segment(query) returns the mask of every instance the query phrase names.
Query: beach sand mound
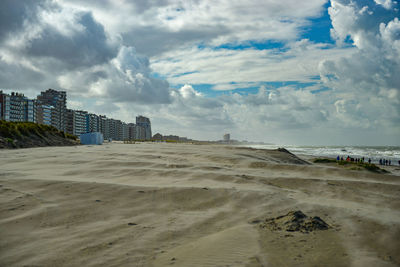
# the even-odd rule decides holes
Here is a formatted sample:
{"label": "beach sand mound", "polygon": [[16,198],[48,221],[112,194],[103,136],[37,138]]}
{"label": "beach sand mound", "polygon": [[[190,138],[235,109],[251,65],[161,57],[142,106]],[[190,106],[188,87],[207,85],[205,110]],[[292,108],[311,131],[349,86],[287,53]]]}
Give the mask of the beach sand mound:
{"label": "beach sand mound", "polygon": [[276,217],[277,218],[272,218],[266,219],[265,223],[261,224],[261,227],[269,229],[273,231],[280,231],[284,230],[287,231],[292,232],[296,231],[305,233],[318,230],[326,230],[331,227],[326,223],[318,216],[309,217],[300,211],[291,211],[285,215]]}

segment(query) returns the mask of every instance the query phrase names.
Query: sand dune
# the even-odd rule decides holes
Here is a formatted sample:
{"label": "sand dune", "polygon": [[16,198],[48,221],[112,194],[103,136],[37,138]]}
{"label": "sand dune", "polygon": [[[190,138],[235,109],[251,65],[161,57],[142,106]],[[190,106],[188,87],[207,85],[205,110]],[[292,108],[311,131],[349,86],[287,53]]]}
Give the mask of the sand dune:
{"label": "sand dune", "polygon": [[[38,148],[0,151],[0,266],[255,266],[400,266],[400,176],[348,170],[333,166],[312,164],[284,151],[269,151],[217,145],[206,145],[147,143],[126,145],[114,143],[94,146]],[[310,216],[318,216],[330,226],[328,230],[301,232],[274,231],[260,226],[264,221],[298,209]]]}

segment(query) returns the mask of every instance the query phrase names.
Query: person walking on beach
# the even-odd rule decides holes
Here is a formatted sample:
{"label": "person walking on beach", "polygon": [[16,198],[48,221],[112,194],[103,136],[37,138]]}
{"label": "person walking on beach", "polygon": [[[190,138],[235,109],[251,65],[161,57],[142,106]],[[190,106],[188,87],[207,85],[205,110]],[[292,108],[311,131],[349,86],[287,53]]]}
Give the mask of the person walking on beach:
{"label": "person walking on beach", "polygon": [[368,162],[370,165],[371,163],[371,159],[369,157]]}
{"label": "person walking on beach", "polygon": [[341,160],[340,159],[339,154],[337,157],[337,161]]}

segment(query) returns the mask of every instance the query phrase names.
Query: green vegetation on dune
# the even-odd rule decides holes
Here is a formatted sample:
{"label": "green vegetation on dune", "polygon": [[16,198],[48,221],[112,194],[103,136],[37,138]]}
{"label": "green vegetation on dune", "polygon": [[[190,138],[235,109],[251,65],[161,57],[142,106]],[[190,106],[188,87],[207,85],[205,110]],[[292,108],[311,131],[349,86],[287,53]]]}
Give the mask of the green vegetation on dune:
{"label": "green vegetation on dune", "polygon": [[38,124],[30,122],[9,122],[0,120],[0,148],[16,148],[31,147],[42,146],[73,145],[77,144],[77,137],[60,131],[53,126]]}
{"label": "green vegetation on dune", "polygon": [[317,158],[312,161],[315,163],[334,163],[340,166],[349,167],[349,169],[354,170],[360,170],[364,169],[372,172],[381,173],[385,173],[389,172],[385,170],[380,168],[374,164],[365,162],[354,162],[342,160],[337,161],[336,159],[326,158]]}
{"label": "green vegetation on dune", "polygon": [[324,158],[317,158],[312,161],[315,163],[336,163],[336,160],[332,159]]}

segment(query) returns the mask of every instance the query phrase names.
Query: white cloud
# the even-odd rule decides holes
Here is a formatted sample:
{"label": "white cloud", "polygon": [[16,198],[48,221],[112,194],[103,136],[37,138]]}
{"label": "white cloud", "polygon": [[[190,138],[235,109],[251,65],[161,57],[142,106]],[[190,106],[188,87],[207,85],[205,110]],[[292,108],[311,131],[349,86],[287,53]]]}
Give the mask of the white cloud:
{"label": "white cloud", "polygon": [[[400,32],[399,21],[390,10],[383,13],[378,6],[372,5],[371,9],[375,9],[374,13],[381,12],[378,17],[373,17],[369,14],[360,11],[361,7],[358,2],[348,5],[341,4],[340,1],[332,1],[330,12],[333,25],[339,39],[343,40],[347,36],[354,40],[357,50],[351,57],[325,61],[320,64],[321,75],[326,86],[333,88],[337,99],[335,103],[336,109],[336,117],[347,127],[374,130],[400,135],[400,78],[398,74],[400,67],[400,56],[399,52]],[[350,23],[348,17],[343,15],[349,13],[353,14]]]}
{"label": "white cloud", "polygon": [[[347,56],[354,52],[352,49],[338,49],[330,47],[326,45],[316,44],[306,40],[302,40],[292,43],[287,47],[287,51],[272,50],[262,50],[250,49],[240,50],[220,49],[216,50],[211,48],[190,48],[182,50],[170,52],[167,56],[154,58],[151,62],[152,67],[156,72],[168,77],[169,82],[176,84],[182,84],[186,83],[195,84],[200,84],[205,83],[216,84],[215,88],[218,90],[225,90],[229,87],[233,89],[243,85],[259,82],[292,81],[307,82],[311,82],[313,76],[319,75],[318,65],[321,59],[333,59],[339,56]],[[237,86],[231,84],[233,82],[241,84]]]}
{"label": "white cloud", "polygon": [[[110,32],[122,34],[126,45],[135,46],[139,53],[143,53],[150,56],[156,55],[174,49],[198,43],[217,45],[227,43],[239,43],[254,40],[260,41],[265,40],[294,40],[298,38],[300,33],[299,28],[309,24],[308,19],[320,15],[327,0],[312,0],[304,1],[288,0],[284,1],[270,0],[253,0],[244,2],[240,0],[232,0],[214,1],[210,0],[196,1],[124,1],[122,9],[121,3],[114,1],[109,1],[101,5],[96,1],[69,1],[59,0],[63,5],[74,6],[91,10],[97,20],[103,23]],[[118,14],[117,20],[114,14]]]}
{"label": "white cloud", "polygon": [[381,5],[385,8],[387,9],[391,9],[393,5],[394,4],[398,3],[396,1],[388,0],[374,0],[377,4]]}
{"label": "white cloud", "polygon": [[186,99],[196,96],[201,96],[201,93],[198,92],[194,90],[192,86],[186,84],[180,88],[179,91],[179,92],[182,97]]}

